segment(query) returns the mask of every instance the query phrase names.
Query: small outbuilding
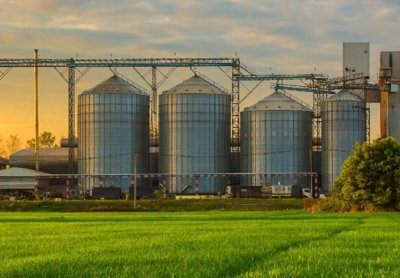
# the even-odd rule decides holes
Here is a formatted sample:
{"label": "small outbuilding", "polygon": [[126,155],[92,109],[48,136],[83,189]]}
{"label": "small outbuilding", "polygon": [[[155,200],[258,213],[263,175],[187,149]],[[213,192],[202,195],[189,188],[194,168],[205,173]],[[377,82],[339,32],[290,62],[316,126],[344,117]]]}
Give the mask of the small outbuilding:
{"label": "small outbuilding", "polygon": [[33,197],[37,193],[45,193],[49,186],[50,179],[44,178],[38,178],[39,176],[43,177],[50,176],[49,174],[28,169],[24,168],[13,167],[0,171],[0,195],[4,196],[5,195],[19,197]]}

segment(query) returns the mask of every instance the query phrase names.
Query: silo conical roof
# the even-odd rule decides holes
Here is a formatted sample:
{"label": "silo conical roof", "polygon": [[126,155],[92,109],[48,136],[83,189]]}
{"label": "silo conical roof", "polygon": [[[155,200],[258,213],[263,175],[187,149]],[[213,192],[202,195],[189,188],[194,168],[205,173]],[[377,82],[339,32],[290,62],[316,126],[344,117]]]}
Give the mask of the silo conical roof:
{"label": "silo conical roof", "polygon": [[255,104],[245,109],[245,111],[275,111],[273,110],[282,111],[303,111],[312,112],[312,110],[302,104],[298,102],[286,95],[280,92],[276,92],[264,98]]}
{"label": "silo conical roof", "polygon": [[113,76],[107,79],[94,87],[84,91],[83,94],[90,94],[113,93],[132,94],[145,95],[147,96],[148,94],[144,92],[140,89],[138,88],[134,85],[118,76],[114,75]]}
{"label": "silo conical roof", "polygon": [[327,101],[361,101],[361,99],[355,95],[355,94],[348,90],[345,89],[333,95],[326,100]]}
{"label": "silo conical roof", "polygon": [[194,75],[194,76],[188,79],[177,85],[169,90],[163,92],[163,94],[185,94],[189,93],[206,94],[223,94],[225,95],[229,93],[227,93],[213,84],[201,77],[196,75]]}

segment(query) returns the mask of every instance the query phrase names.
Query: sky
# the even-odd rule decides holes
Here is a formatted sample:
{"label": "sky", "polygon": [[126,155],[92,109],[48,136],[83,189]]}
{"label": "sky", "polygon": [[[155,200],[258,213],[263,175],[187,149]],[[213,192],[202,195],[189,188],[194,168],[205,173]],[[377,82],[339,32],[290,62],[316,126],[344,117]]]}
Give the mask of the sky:
{"label": "sky", "polygon": [[[400,43],[397,38],[398,28],[400,24],[400,0],[337,0],[333,1],[313,0],[286,1],[282,0],[208,0],[198,1],[192,0],[180,1],[176,0],[132,1],[91,0],[83,1],[46,0],[22,1],[0,0],[0,59],[19,58],[33,58],[33,49],[38,48],[40,58],[111,58],[214,57],[239,57],[241,61],[259,73],[277,73],[290,74],[318,72],[334,77],[342,75],[342,42],[370,42],[371,81],[376,81],[379,67],[379,51],[400,50]],[[33,69],[13,68],[0,82],[1,103],[0,124],[0,136],[6,138],[11,134],[18,134],[24,143],[34,135]],[[59,138],[67,135],[67,84],[54,69],[39,69],[39,100],[40,132],[50,131]],[[76,86],[77,95],[86,89],[91,88],[111,75],[111,71],[107,69],[91,69]],[[251,105],[272,92],[271,84],[266,83],[257,88],[251,97],[242,103],[241,108]],[[192,75],[189,69],[178,69],[159,91],[167,90]],[[230,81],[218,70],[199,70],[225,87],[230,88]],[[372,105],[371,126],[371,138],[379,137],[379,111],[376,105]],[[147,86],[132,69],[120,69],[120,73],[142,86]],[[310,93],[292,93],[311,104]],[[251,83],[241,87],[241,97],[247,92],[244,86],[251,88]]]}

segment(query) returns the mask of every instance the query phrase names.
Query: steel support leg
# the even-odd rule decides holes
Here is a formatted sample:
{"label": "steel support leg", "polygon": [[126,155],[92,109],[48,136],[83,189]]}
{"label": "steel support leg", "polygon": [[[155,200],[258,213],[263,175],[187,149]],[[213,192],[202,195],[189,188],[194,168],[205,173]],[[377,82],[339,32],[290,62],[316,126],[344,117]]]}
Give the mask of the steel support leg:
{"label": "steel support leg", "polygon": [[316,151],[321,151],[322,129],[321,107],[323,101],[326,97],[326,93],[323,89],[318,91],[313,92],[313,128],[312,126],[313,132],[313,150]]}
{"label": "steel support leg", "polygon": [[74,162],[75,154],[74,150],[75,132],[75,65],[73,64],[68,66],[68,144],[68,153],[69,169],[69,173],[71,174],[75,173],[76,170],[74,166]]}
{"label": "steel support leg", "polygon": [[364,104],[366,105],[366,116],[365,114],[366,118],[366,142],[370,143],[370,114],[370,110],[369,103]]}
{"label": "steel support leg", "polygon": [[158,121],[157,116],[158,116],[157,111],[157,103],[158,105],[157,98],[157,69],[154,65],[152,68],[152,87],[151,85],[152,91],[152,95],[150,117],[151,122],[150,131],[151,135],[150,137],[152,146],[153,144],[154,146],[157,142],[158,136],[158,124],[157,126]]}
{"label": "steel support leg", "polygon": [[240,87],[240,59],[234,59],[232,69],[232,96],[231,100],[232,108],[231,106],[232,111],[231,120],[232,125],[231,130],[231,148],[232,152],[239,152],[240,148],[240,144],[239,140],[240,134],[240,116],[239,97],[240,97],[239,93]]}
{"label": "steel support leg", "polygon": [[35,146],[34,150],[35,156],[35,170],[39,172],[39,127],[38,96],[38,51],[36,48],[34,51],[34,90],[35,110]]}

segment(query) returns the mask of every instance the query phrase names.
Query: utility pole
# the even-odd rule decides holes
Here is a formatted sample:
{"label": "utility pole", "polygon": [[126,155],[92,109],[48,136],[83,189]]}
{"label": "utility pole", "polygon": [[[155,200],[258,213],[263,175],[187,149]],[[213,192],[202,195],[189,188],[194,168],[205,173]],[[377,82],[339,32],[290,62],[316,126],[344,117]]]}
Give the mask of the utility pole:
{"label": "utility pole", "polygon": [[34,49],[34,89],[35,117],[35,148],[34,152],[35,156],[35,170],[39,172],[39,127],[38,106],[38,49]]}

